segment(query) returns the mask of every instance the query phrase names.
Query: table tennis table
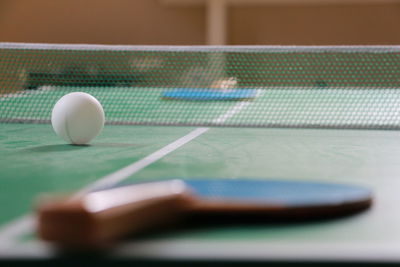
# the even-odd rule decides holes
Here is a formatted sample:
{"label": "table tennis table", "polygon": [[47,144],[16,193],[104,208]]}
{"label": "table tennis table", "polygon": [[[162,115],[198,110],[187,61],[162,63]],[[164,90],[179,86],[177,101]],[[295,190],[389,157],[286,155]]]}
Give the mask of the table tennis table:
{"label": "table tennis table", "polygon": [[[21,44],[0,44],[0,184],[0,198],[2,205],[0,219],[0,263],[71,263],[132,264],[149,263],[170,265],[183,264],[288,264],[398,264],[400,259],[400,216],[396,207],[399,201],[400,145],[400,90],[400,47],[158,47]],[[134,238],[128,238],[102,254],[64,255],[35,237],[35,201],[41,193],[87,192],[102,186],[174,178],[184,179],[203,178],[249,178],[350,183],[370,187],[375,194],[372,209],[352,216],[314,222],[288,223],[247,223],[240,220],[222,223],[214,222],[150,233]],[[102,133],[88,146],[70,146],[55,135],[49,122],[52,107],[59,97],[74,91],[84,91],[96,97],[104,106],[107,123]],[[197,76],[182,79],[181,75],[189,65],[201,62],[202,70],[220,65],[225,64],[224,75],[239,77],[239,87],[257,90],[257,98],[245,101],[179,101],[162,99],[160,95],[167,88],[204,86]],[[212,80],[220,78],[221,72],[211,70],[206,78]],[[232,55],[241,59],[240,64],[230,59]],[[67,72],[60,71],[60,67],[69,67]],[[137,68],[129,74],[123,70]],[[160,70],[169,70],[165,76]],[[96,72],[95,67],[106,72]]]}

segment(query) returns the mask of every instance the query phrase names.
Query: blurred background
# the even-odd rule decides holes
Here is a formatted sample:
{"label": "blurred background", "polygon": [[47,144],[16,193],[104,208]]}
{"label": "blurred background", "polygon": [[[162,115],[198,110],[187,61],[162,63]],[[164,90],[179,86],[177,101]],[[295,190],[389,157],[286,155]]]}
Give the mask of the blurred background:
{"label": "blurred background", "polygon": [[0,0],[0,42],[76,43],[149,45],[193,45],[216,44],[243,45],[349,45],[400,44],[400,2],[396,0],[56,0]]}

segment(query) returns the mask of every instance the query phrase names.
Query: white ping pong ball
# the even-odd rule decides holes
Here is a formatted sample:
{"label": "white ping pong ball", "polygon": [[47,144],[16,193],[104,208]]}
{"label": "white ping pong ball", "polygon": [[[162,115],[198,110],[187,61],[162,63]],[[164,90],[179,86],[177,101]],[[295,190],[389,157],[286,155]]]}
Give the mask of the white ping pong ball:
{"label": "white ping pong ball", "polygon": [[99,101],[89,94],[82,92],[72,92],[60,98],[55,105],[52,111],[52,115],[51,120],[53,128],[57,135],[69,143],[80,145],[87,144],[100,133],[104,125],[105,118],[103,109]]}

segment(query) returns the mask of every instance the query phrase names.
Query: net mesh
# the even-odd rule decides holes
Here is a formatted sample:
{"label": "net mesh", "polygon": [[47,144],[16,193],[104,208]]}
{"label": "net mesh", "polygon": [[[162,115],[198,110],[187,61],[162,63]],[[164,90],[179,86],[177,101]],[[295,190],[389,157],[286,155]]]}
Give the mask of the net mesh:
{"label": "net mesh", "polygon": [[[0,48],[0,122],[18,122],[49,123],[54,102],[69,92],[82,91],[92,94],[103,104],[108,124],[179,125],[270,127],[362,128],[383,129],[400,129],[400,47],[274,47],[270,46],[256,47],[181,47],[139,46],[53,45],[1,43]],[[248,99],[214,98],[186,99],[167,99],[163,96],[166,92],[178,89],[216,92],[221,95],[239,90],[255,91],[254,96]]]}

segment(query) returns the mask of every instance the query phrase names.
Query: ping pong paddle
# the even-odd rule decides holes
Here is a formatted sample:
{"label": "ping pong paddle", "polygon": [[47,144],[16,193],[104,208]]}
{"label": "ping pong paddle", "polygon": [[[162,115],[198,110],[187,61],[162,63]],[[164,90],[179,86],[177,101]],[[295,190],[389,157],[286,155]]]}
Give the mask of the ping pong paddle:
{"label": "ping pong paddle", "polygon": [[43,239],[67,247],[78,247],[97,246],[111,242],[128,234],[135,234],[150,228],[159,227],[189,215],[204,216],[215,214],[242,216],[258,216],[264,219],[279,219],[290,220],[317,219],[352,214],[368,208],[372,202],[372,194],[370,190],[361,186],[327,183],[274,180],[240,179],[195,179],[191,180],[170,180],[126,185],[89,193],[84,196],[67,200],[42,202],[38,207],[38,234]]}
{"label": "ping pong paddle", "polygon": [[249,100],[255,98],[257,94],[257,90],[249,89],[202,89],[184,88],[179,89],[175,89],[164,91],[161,96],[164,99],[178,100],[195,101],[234,101]]}

